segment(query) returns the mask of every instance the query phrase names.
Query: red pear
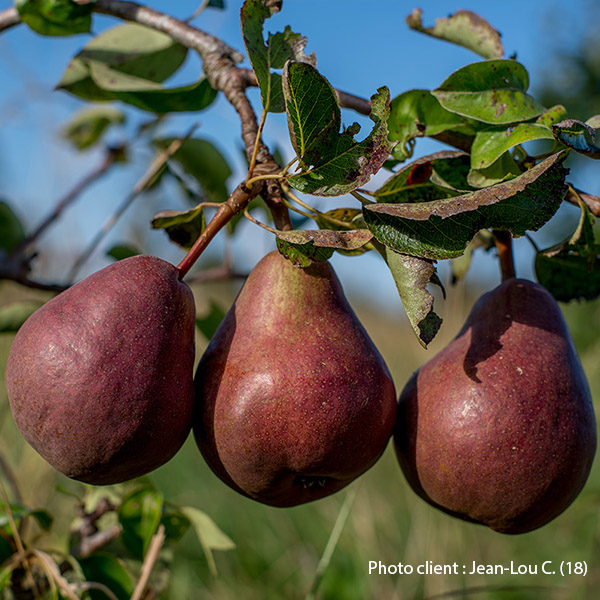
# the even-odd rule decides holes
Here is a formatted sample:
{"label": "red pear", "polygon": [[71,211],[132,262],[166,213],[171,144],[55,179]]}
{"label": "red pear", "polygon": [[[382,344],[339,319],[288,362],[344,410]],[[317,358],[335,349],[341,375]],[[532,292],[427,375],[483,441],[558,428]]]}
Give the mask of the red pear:
{"label": "red pear", "polygon": [[135,256],[110,265],[75,285],[48,302],[29,318],[19,331],[12,345],[6,371],[6,380],[11,409],[18,428],[32,447],[54,467],[69,477],[93,484],[117,483],[145,474],[169,460],[180,448],[190,431],[194,398],[193,381],[195,309],[193,296],[188,286],[179,280],[179,271],[169,263],[151,256]]}
{"label": "red pear", "polygon": [[596,448],[596,428],[589,388],[568,330],[556,301],[543,287],[527,280],[509,279],[478,300],[458,336],[413,375],[400,396],[395,441],[398,459],[410,485],[427,502],[459,518],[483,524],[502,533],[523,533],[543,526],[567,508],[579,494],[589,474]]}
{"label": "red pear", "polygon": [[251,273],[234,304],[221,324],[201,360],[195,378],[198,404],[194,427],[196,441],[207,463],[218,476],[238,492],[269,505],[286,507],[318,499],[338,491],[372,466],[384,450],[392,433],[396,410],[394,385],[384,362],[347,301],[334,271],[327,262],[314,263],[308,268],[295,267],[275,251],[263,258]]}

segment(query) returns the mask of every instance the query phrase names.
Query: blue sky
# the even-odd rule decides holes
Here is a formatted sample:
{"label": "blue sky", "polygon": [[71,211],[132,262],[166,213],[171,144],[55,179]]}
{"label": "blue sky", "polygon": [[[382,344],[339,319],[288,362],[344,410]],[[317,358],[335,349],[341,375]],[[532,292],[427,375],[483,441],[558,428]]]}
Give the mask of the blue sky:
{"label": "blue sky", "polygon": [[[425,25],[460,8],[475,10],[501,32],[507,56],[515,54],[530,72],[533,91],[551,69],[550,56],[570,49],[578,31],[584,31],[593,0],[558,1],[512,0],[497,2],[435,0],[415,4],[393,0],[374,0],[368,3],[355,0],[284,0],[283,12],[267,22],[267,31],[278,31],[288,24],[308,38],[307,51],[316,53],[319,69],[336,88],[368,98],[380,85],[388,85],[393,97],[408,89],[437,87],[452,71],[479,58],[465,49],[410,31],[403,20],[415,7],[422,7]],[[97,163],[99,156],[93,152],[80,155],[70,150],[57,134],[60,127],[83,103],[67,94],[53,90],[69,60],[90,38],[84,34],[67,38],[42,38],[22,26],[0,35],[0,173],[1,195],[8,199],[31,228],[42,219],[55,200]],[[129,169],[120,169],[85,195],[60,224],[41,241],[48,247],[65,254],[77,252],[129,191],[145,167],[148,156],[141,153]],[[243,162],[239,150],[239,124],[233,110],[221,99],[210,110],[198,115],[180,115],[171,122],[169,133],[183,133],[194,120],[202,122],[197,134],[214,142],[237,169],[230,182],[233,187],[242,174]],[[376,256],[351,259],[336,256],[334,263],[345,285],[352,290],[369,289],[385,302],[395,294],[393,282]],[[239,28],[239,1],[226,0],[228,11],[207,10],[193,24],[220,37],[238,49],[244,50]],[[272,245],[272,237],[248,225],[235,245],[241,268],[250,268]],[[200,1],[151,0],[148,5],[185,19],[193,12]],[[289,153],[285,118],[269,118],[265,140]],[[182,253],[165,242],[160,232],[148,233],[154,252],[176,262]],[[164,198],[164,205],[140,205],[140,220],[136,230],[144,230],[155,208],[178,208],[177,199]],[[190,57],[177,82],[193,82],[201,68],[199,60]],[[531,256],[526,244],[517,243],[522,274],[529,277]],[[477,258],[475,274],[496,273],[491,257]],[[105,244],[119,242],[131,235],[129,224],[120,224]],[[578,183],[593,193],[600,193],[598,179],[590,177],[589,168]],[[418,143],[417,156],[443,148],[440,144],[427,140]],[[105,17],[97,17],[93,28],[97,32],[119,22]],[[84,269],[84,274],[105,264],[101,251]],[[368,126],[368,121],[347,110],[342,115],[346,125],[356,120]],[[140,112],[130,110],[130,128],[140,121]],[[64,263],[54,267],[50,275],[59,279],[65,268]],[[213,256],[223,250],[220,241],[214,245]],[[0,11],[13,3],[0,0]],[[350,203],[345,199],[336,205]]]}

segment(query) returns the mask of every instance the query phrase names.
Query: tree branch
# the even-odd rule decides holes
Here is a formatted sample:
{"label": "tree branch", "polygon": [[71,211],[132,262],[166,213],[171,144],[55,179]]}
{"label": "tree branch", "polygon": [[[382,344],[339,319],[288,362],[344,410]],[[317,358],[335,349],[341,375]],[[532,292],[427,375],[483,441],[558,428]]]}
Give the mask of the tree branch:
{"label": "tree branch", "polygon": [[20,17],[16,8],[12,7],[0,12],[0,31],[3,31],[17,25],[21,22]]}

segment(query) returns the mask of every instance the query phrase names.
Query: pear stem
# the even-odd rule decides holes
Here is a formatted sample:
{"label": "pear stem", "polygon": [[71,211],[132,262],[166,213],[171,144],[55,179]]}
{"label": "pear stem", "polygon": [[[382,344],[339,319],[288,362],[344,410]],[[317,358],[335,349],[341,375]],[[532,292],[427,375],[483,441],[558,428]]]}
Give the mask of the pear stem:
{"label": "pear stem", "polygon": [[499,260],[502,280],[503,282],[516,277],[514,262],[512,243],[512,236],[509,231],[501,230],[494,230],[493,232]]}
{"label": "pear stem", "polygon": [[192,247],[177,266],[179,273],[179,279],[182,280],[200,256],[205,249],[223,227],[236,215],[243,211],[252,199],[258,195],[262,188],[260,184],[247,188],[245,184],[241,183],[235,189],[225,203],[221,204],[217,211],[205,228]]}

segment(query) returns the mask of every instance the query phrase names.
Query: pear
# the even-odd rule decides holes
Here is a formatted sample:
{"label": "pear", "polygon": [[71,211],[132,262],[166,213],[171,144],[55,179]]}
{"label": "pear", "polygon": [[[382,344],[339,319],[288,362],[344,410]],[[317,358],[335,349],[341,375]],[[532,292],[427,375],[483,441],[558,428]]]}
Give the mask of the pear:
{"label": "pear", "polygon": [[137,477],[162,465],[178,451],[190,432],[194,400],[193,377],[195,310],[191,289],[179,279],[179,270],[163,260],[150,256],[136,256],[115,263],[93,274],[49,301],[31,316],[19,330],[11,347],[6,372],[8,396],[16,425],[30,445],[56,469],[71,478],[94,484],[112,484]]}
{"label": "pear", "polygon": [[338,491],[372,466],[383,452],[393,431],[396,409],[394,385],[384,361],[354,313],[331,266],[326,262],[317,262],[306,268],[295,267],[275,250],[263,258],[252,271],[233,305],[218,328],[200,362],[196,372],[197,410],[194,420],[195,439],[206,461],[216,475],[238,492],[268,505],[288,507],[318,499]]}
{"label": "pear", "polygon": [[499,532],[511,534],[523,533],[543,526],[565,510],[579,494],[589,474],[596,448],[596,426],[588,384],[558,305],[544,287],[529,281],[511,278],[478,300],[458,336],[412,376],[400,396],[394,438],[398,459],[408,481],[417,494],[434,506],[456,517],[486,525]]}

